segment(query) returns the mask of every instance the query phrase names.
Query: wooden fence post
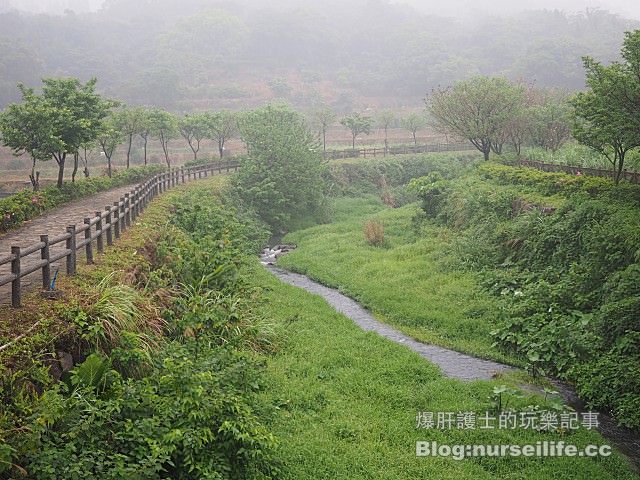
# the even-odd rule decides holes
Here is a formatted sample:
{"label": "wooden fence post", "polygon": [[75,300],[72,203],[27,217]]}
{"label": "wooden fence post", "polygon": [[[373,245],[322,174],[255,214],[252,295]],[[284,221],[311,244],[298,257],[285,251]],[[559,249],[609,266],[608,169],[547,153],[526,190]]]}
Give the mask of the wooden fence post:
{"label": "wooden fence post", "polygon": [[43,245],[41,249],[41,260],[45,261],[42,267],[42,285],[44,290],[51,290],[50,260],[50,255],[49,240],[48,235],[40,235],[40,240]]}
{"label": "wooden fence post", "polygon": [[119,217],[118,215],[119,220],[120,232],[123,233],[125,232],[127,228],[126,215],[126,210],[125,205],[126,207],[125,198],[123,197],[120,198],[119,207]]}
{"label": "wooden fence post", "polygon": [[120,238],[120,203],[118,202],[114,202],[114,214],[115,214],[113,219],[114,231],[115,238],[118,239]]}
{"label": "wooden fence post", "polygon": [[124,199],[124,208],[125,222],[127,229],[131,224],[131,201],[130,194],[126,192]]}
{"label": "wooden fence post", "polygon": [[91,218],[85,218],[83,222],[85,224],[86,228],[84,232],[85,245],[86,259],[86,264],[93,264],[93,252],[91,228]]}
{"label": "wooden fence post", "polygon": [[96,224],[96,229],[97,233],[96,244],[98,252],[101,254],[104,252],[103,231],[102,212],[97,211],[96,214],[97,221]]}
{"label": "wooden fence post", "polygon": [[113,242],[113,229],[112,208],[111,206],[106,206],[105,209],[107,213],[106,214],[105,224],[106,232],[107,246],[111,246]]}
{"label": "wooden fence post", "polygon": [[67,227],[67,231],[70,235],[66,242],[66,248],[69,252],[66,259],[67,275],[74,275],[76,272],[76,229],[75,225],[71,225]]}
{"label": "wooden fence post", "polygon": [[12,307],[17,308],[21,307],[21,247],[11,247],[11,253],[14,257],[11,263],[11,273],[16,276],[12,282]]}
{"label": "wooden fence post", "polygon": [[186,183],[185,182],[185,177],[184,166],[182,166],[181,169],[181,174],[182,184]]}

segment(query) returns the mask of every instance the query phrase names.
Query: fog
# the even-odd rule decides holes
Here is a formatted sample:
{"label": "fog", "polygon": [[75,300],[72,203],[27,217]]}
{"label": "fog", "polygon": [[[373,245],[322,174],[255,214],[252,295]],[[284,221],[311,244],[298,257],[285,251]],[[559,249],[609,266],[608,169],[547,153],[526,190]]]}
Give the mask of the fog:
{"label": "fog", "polygon": [[[515,14],[523,11],[544,9],[555,10],[571,13],[582,11],[586,9],[602,9],[626,17],[640,20],[640,2],[632,0],[530,0],[523,2],[508,0],[449,0],[445,2],[437,0],[401,0],[397,1],[389,0],[389,3],[408,4],[423,12],[436,15],[449,16],[467,20],[482,15],[496,15]],[[72,11],[76,13],[83,13],[100,9],[106,0],[0,0],[0,11],[14,9],[37,13],[62,14],[66,11]],[[133,3],[145,3],[140,0],[129,0]],[[293,5],[303,3],[299,1],[288,2]],[[256,6],[266,2],[255,1]],[[210,1],[212,5],[220,2]]]}
{"label": "fog", "polygon": [[608,63],[618,57],[625,30],[640,29],[640,7],[630,0],[582,1],[529,0],[525,3],[502,0],[403,0],[266,0],[0,0],[0,108],[19,99],[18,81],[36,87],[44,76],[77,77],[84,81],[96,76],[101,92],[132,104],[154,104],[175,110],[219,108],[250,108],[275,99],[285,101],[302,110],[324,104],[345,112],[358,108],[417,105],[431,89],[478,75],[499,76],[526,83],[570,90],[584,89],[583,55]]}

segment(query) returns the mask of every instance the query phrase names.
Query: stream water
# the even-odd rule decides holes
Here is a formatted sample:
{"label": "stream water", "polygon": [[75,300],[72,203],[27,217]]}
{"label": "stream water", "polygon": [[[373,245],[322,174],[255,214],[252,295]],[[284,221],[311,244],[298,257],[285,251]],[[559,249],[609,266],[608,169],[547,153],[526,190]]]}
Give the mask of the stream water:
{"label": "stream water", "polygon": [[[352,299],[333,289],[313,281],[306,276],[287,271],[273,266],[277,255],[273,250],[266,249],[261,258],[263,265],[282,282],[304,289],[310,293],[322,296],[332,307],[349,318],[366,331],[373,331],[416,352],[426,359],[439,366],[445,376],[466,381],[491,379],[497,374],[505,372],[515,372],[517,368],[478,358],[438,346],[423,343],[415,340],[379,321],[369,312]],[[613,418],[601,411],[599,415],[599,432],[630,460],[636,471],[640,472],[640,435],[628,429],[617,426]],[[567,404],[579,412],[585,411],[584,405],[570,386],[558,380],[550,379],[555,388],[564,399]],[[527,385],[522,389],[543,393],[539,387]]]}

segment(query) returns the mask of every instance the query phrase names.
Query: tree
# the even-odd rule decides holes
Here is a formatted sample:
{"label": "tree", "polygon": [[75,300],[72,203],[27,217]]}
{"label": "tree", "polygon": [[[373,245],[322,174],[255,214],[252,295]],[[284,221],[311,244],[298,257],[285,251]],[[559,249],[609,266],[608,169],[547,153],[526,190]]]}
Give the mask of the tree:
{"label": "tree", "polygon": [[352,137],[352,148],[355,149],[355,141],[358,135],[362,133],[369,135],[371,132],[373,121],[371,117],[365,116],[361,116],[358,112],[354,112],[352,115],[345,117],[340,120],[340,123],[351,131]]}
{"label": "tree", "polygon": [[482,153],[487,161],[492,149],[499,150],[506,139],[505,129],[509,121],[521,105],[524,87],[512,85],[508,80],[500,78],[475,77],[470,80],[456,83],[453,87],[442,89],[434,89],[431,94],[426,100],[427,108],[433,120],[433,126],[440,132],[452,133],[469,140]]}
{"label": "tree", "polygon": [[412,134],[414,145],[417,145],[417,141],[416,134],[417,131],[426,127],[426,118],[422,115],[415,113],[413,113],[401,119],[401,124],[405,129],[409,130]]}
{"label": "tree", "polygon": [[218,146],[219,156],[221,160],[224,154],[225,144],[228,140],[234,137],[238,134],[237,115],[230,111],[221,111],[219,112],[207,114],[205,122],[206,121],[208,128],[208,137],[216,142]]}
{"label": "tree", "polygon": [[152,132],[151,115],[151,111],[142,109],[141,114],[141,121],[139,127],[138,135],[142,138],[143,142],[144,160],[144,165],[147,166],[148,162],[148,141],[150,136]]}
{"label": "tree", "polygon": [[175,117],[170,113],[161,109],[153,109],[148,113],[148,118],[151,134],[157,137],[160,142],[165,158],[166,163],[168,168],[171,168],[171,164],[168,147],[169,141],[176,136],[176,131],[177,129]]}
{"label": "tree", "polygon": [[571,137],[571,123],[570,118],[571,110],[571,106],[567,103],[566,99],[556,98],[543,105],[537,105],[527,109],[531,121],[530,130],[532,143],[554,153],[563,145],[565,141]]}
{"label": "tree", "polygon": [[145,112],[141,107],[137,107],[131,108],[126,107],[115,111],[112,117],[113,127],[120,132],[127,141],[126,168],[130,169],[130,157],[134,135],[139,134],[144,122]]}
{"label": "tree", "polygon": [[[66,155],[78,153],[81,145],[90,141],[95,141],[101,128],[103,119],[117,102],[105,101],[95,92],[96,78],[83,85],[78,79],[46,78],[42,80],[44,85],[41,94],[36,94],[34,89],[19,85],[24,104],[9,108],[8,112],[13,112],[16,120],[21,115],[28,115],[29,121],[23,116],[22,127],[14,122],[12,128],[25,129],[19,136],[15,131],[8,137],[11,142],[6,144],[16,151],[37,151],[37,159],[42,160],[54,158],[58,166],[57,186],[61,187],[63,183]],[[42,130],[37,133],[26,131],[38,127]],[[38,146],[30,142],[37,138],[41,140]]]}
{"label": "tree", "polygon": [[323,152],[326,152],[326,134],[329,127],[334,123],[336,119],[336,115],[333,110],[329,107],[321,107],[313,110],[311,114],[312,118],[317,124],[320,129],[323,141]]}
{"label": "tree", "polygon": [[623,62],[614,62],[605,67],[589,57],[584,57],[583,62],[586,74],[587,91],[576,94],[570,101],[574,108],[573,119],[573,135],[579,142],[588,146],[605,157],[612,164],[615,184],[618,184],[623,172],[625,157],[628,152],[640,146],[640,30],[626,33],[621,55]]}
{"label": "tree", "polygon": [[388,131],[391,126],[395,120],[395,115],[393,111],[389,110],[385,110],[378,115],[378,119],[379,125],[383,128],[384,132],[384,155],[386,156],[388,152],[389,147],[388,146]]}
{"label": "tree", "polygon": [[288,107],[280,105],[269,105],[242,115],[238,121],[240,134],[248,149],[248,157],[233,178],[234,190],[240,198],[250,206],[276,231],[286,231],[305,219],[314,218],[318,219],[324,214],[325,194],[325,183],[324,179],[325,165],[316,136],[308,128],[299,114]]}
{"label": "tree", "polygon": [[193,153],[194,161],[197,161],[197,153],[199,153],[201,141],[208,135],[209,127],[206,114],[186,114],[177,122],[177,126],[180,133],[187,142]]}
{"label": "tree", "polygon": [[107,173],[110,178],[112,175],[112,157],[117,147],[121,142],[122,138],[122,134],[115,124],[116,120],[115,118],[111,117],[104,123],[101,131],[98,137],[98,143],[102,150],[102,152],[107,160]]}
{"label": "tree", "polygon": [[[54,134],[54,119],[52,110],[44,105],[41,98],[32,97],[26,90],[24,94],[29,99],[22,104],[12,104],[0,114],[0,134],[3,145],[11,148],[16,156],[28,153],[32,161],[32,167],[29,177],[34,191],[39,191],[39,172],[35,171],[37,161],[48,161],[51,157],[51,152],[61,150],[65,147],[61,139]],[[25,90],[23,86],[19,86],[21,90]]]}

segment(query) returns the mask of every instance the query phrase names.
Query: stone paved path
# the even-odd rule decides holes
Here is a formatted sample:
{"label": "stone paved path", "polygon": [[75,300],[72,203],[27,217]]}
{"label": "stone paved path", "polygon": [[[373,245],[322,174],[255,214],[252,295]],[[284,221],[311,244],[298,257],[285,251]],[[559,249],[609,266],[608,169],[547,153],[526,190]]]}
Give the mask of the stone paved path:
{"label": "stone paved path", "polygon": [[[68,225],[82,226],[84,218],[95,216],[96,212],[104,210],[106,206],[112,205],[127,193],[129,193],[135,188],[134,184],[110,190],[87,198],[81,199],[52,210],[41,216],[27,222],[19,228],[0,235],[0,256],[10,255],[12,246],[26,247],[38,243],[41,235],[47,234],[52,237],[64,234]],[[23,292],[41,288],[41,276],[39,271],[22,279]],[[11,284],[0,287],[0,304],[11,304]],[[24,258],[23,269],[39,261],[40,257],[37,252]],[[59,267],[59,274],[64,274],[65,266],[64,259],[52,265],[52,275]],[[64,242],[50,248],[52,255],[64,249]],[[10,273],[10,265],[2,265],[0,269],[0,276]],[[83,248],[77,252],[79,258],[83,257]]]}

